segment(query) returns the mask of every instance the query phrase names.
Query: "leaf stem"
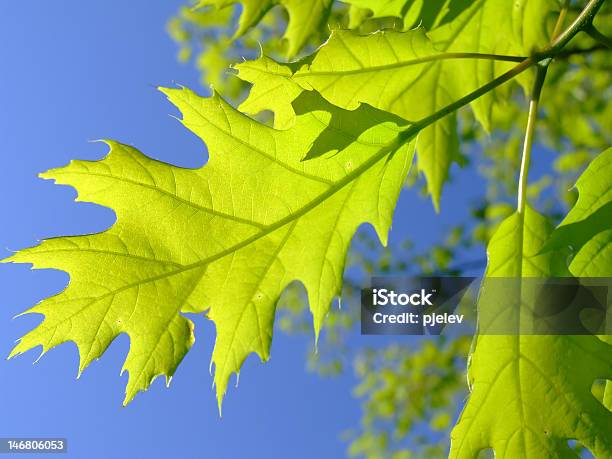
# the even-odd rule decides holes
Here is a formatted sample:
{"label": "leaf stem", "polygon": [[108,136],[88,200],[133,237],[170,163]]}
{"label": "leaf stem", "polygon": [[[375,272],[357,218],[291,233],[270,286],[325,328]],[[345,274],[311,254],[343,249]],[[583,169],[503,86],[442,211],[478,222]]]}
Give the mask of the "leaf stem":
{"label": "leaf stem", "polygon": [[568,2],[565,1],[555,27],[550,45],[539,53],[535,53],[532,57],[539,58],[536,77],[530,97],[529,111],[522,155],[519,179],[517,202],[517,213],[524,216],[527,200],[526,196],[530,161],[540,96],[546,75],[548,64],[579,31],[588,31],[593,29],[592,21],[595,15],[605,0],[591,0],[568,27],[562,32],[558,32],[567,12]]}
{"label": "leaf stem", "polygon": [[569,0],[564,0],[557,21],[555,25],[552,33],[551,36],[553,40],[558,36],[560,32],[567,14],[569,5]]}
{"label": "leaf stem", "polygon": [[523,148],[519,180],[517,204],[517,213],[524,214],[526,203],[526,194],[530,161],[537,116],[539,101],[548,66],[548,64],[539,64],[537,70],[536,79],[530,96],[529,111]]}
{"label": "leaf stem", "polygon": [[612,38],[608,37],[600,32],[594,27],[592,23],[583,30],[588,34],[588,35],[599,43],[603,45],[608,48],[612,48]]}
{"label": "leaf stem", "polygon": [[466,105],[497,87],[512,79],[535,64],[536,60],[532,57],[525,59],[511,69],[465,96],[442,108],[436,112],[414,123],[406,132],[413,131],[415,133],[451,113]]}

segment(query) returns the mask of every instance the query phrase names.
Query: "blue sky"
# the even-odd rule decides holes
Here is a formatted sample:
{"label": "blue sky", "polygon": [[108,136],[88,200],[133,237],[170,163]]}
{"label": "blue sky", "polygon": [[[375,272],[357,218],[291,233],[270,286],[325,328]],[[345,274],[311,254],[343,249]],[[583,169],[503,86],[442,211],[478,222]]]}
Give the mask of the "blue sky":
{"label": "blue sky", "polygon": [[[201,91],[196,70],[176,62],[176,47],[164,30],[166,22],[183,1],[46,1],[3,1],[0,5],[0,86],[2,93],[0,131],[2,162],[0,182],[0,259],[13,250],[33,245],[37,240],[58,235],[100,231],[113,223],[113,212],[93,205],[73,202],[75,191],[36,178],[38,172],[65,164],[71,159],[97,159],[105,154],[105,146],[87,141],[109,137],[133,145],[154,158],[185,166],[201,165],[206,157],[202,143],[168,115],[176,112],[154,87],[179,83]],[[270,458],[334,458],[344,456],[346,448],[340,433],[357,424],[361,409],[350,392],[355,382],[351,374],[328,380],[306,371],[305,353],[312,345],[312,337],[275,334],[270,363],[262,366],[256,357],[249,358],[242,372],[239,389],[230,388],[221,420],[218,415],[208,367],[214,339],[213,326],[200,318],[196,320],[196,344],[177,372],[169,390],[160,379],[126,408],[120,407],[126,376],[118,375],[129,344],[124,335],[76,381],[77,351],[71,343],[57,347],[34,365],[35,351],[10,361],[0,360],[0,436],[49,436],[68,437],[70,458],[146,457],[221,458],[265,457]],[[31,271],[28,266],[0,266],[0,356],[7,356],[14,341],[41,320],[33,315],[11,321],[12,316],[65,287],[67,274],[51,271]],[[444,215],[437,219],[429,202],[410,192],[402,195],[391,239],[402,240],[407,232],[421,246],[441,239],[451,222],[466,218],[470,199],[483,192],[483,183],[466,173],[443,196]],[[372,338],[355,335],[351,338],[359,345],[372,344]]]}

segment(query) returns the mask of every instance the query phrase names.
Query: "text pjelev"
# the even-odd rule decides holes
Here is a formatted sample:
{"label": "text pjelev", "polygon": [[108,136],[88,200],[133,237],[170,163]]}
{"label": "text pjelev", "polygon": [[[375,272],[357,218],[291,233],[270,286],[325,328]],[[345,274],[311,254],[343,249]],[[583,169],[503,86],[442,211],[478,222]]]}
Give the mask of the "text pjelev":
{"label": "text pjelev", "polygon": [[[420,324],[424,326],[431,326],[439,324],[461,324],[464,318],[464,314],[434,313],[436,312],[427,313],[422,309],[415,312],[395,312],[391,313],[377,312],[373,314],[372,319],[376,324]],[[423,307],[434,306],[432,298],[436,292],[435,288],[431,290],[422,289],[418,292],[404,293],[398,293],[393,290],[385,289],[372,289],[372,304],[375,306],[421,306]]]}

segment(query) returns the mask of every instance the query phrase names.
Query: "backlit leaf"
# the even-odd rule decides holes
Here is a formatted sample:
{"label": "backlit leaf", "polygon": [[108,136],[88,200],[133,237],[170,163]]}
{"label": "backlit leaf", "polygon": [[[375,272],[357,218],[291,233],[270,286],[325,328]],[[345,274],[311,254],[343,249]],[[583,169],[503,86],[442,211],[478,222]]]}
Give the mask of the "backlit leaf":
{"label": "backlit leaf", "polygon": [[[216,326],[217,338],[212,358],[219,404],[232,373],[237,373],[248,354],[257,353],[263,361],[269,357],[277,298],[289,283],[298,279],[306,288],[317,334],[334,297],[340,294],[346,252],[356,228],[369,221],[385,243],[395,203],[412,160],[413,145],[400,146],[398,135],[407,126],[402,120],[364,105],[353,111],[338,109],[313,92],[303,92],[292,102],[297,115],[294,128],[282,132],[260,124],[234,109],[216,94],[205,99],[186,89],[161,89],[183,114],[183,124],[206,142],[210,156],[208,163],[200,169],[183,169],[148,158],[133,147],[109,141],[110,154],[101,161],[73,161],[67,166],[46,172],[42,176],[77,188],[79,199],[109,207],[116,211],[117,221],[109,230],[98,234],[48,239],[35,247],[17,252],[9,261],[33,264],[35,268],[53,268],[69,272],[71,280],[65,291],[38,304],[28,312],[44,314],[44,322],[20,340],[11,355],[42,345],[43,353],[61,343],[74,340],[80,352],[80,371],[102,354],[118,334],[127,333],[131,347],[123,368],[129,372],[125,403],[162,373],[169,379],[194,341],[193,325],[182,313],[206,313]],[[301,160],[313,151],[326,157],[307,161]]]}
{"label": "backlit leaf", "polygon": [[[496,458],[554,458],[577,457],[568,444],[568,440],[576,440],[599,458],[612,457],[612,414],[591,393],[592,384],[599,378],[612,378],[612,346],[594,336],[542,336],[517,334],[516,336],[478,335],[469,366],[469,378],[471,394],[458,422],[451,434],[451,458],[474,458],[482,449],[493,448]],[[552,253],[541,254],[540,250],[551,231],[551,226],[544,217],[528,207],[524,214],[515,213],[503,222],[490,242],[488,249],[489,261],[487,275],[493,277],[546,277],[551,275]]]}
{"label": "backlit leaf", "polygon": [[[287,91],[285,84],[289,78],[307,89],[315,89],[335,105],[350,109],[364,102],[412,121],[423,118],[483,85],[510,67],[512,63],[482,58],[459,58],[451,53],[481,53],[521,56],[528,55],[534,46],[545,46],[548,40],[545,26],[548,14],[557,5],[553,0],[522,1],[491,0],[476,2],[451,21],[427,33],[422,29],[405,32],[383,31],[363,37],[352,31],[335,30],[327,42],[314,54],[301,62],[290,64],[273,64],[266,58],[237,65],[240,77],[254,84],[253,89],[243,108],[252,112],[256,109],[276,109]],[[458,141],[456,118],[453,114],[422,130],[417,141],[418,166],[425,174],[434,205],[438,208],[443,184],[448,178],[449,170],[453,162],[461,162]],[[477,118],[486,129],[490,128],[491,109],[495,98],[492,92],[472,102],[472,107]],[[285,109],[279,116],[277,127],[291,124]]]}

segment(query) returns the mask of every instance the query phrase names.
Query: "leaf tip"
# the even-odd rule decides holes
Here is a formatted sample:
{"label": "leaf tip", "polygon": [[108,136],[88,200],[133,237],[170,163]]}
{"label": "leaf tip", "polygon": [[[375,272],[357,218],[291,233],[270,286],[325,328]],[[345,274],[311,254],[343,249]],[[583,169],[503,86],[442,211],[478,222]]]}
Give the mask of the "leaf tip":
{"label": "leaf tip", "polygon": [[440,200],[441,202],[440,192],[436,192],[431,194],[432,205],[433,205],[435,213],[438,215],[440,214]]}
{"label": "leaf tip", "polygon": [[163,86],[158,86],[157,89],[159,91],[167,97],[172,103],[176,105],[174,101],[180,98],[184,98],[186,94],[188,96],[195,95],[194,91],[193,91],[186,86],[180,84],[176,84],[176,88],[165,87]]}
{"label": "leaf tip", "polygon": [[4,258],[0,259],[0,263],[7,263],[5,264],[13,263],[17,263],[18,255],[18,251],[12,250],[7,248],[4,250],[9,251],[10,255]]}
{"label": "leaf tip", "polygon": [[163,87],[165,86],[158,86],[156,89],[170,99],[171,95],[176,92],[180,91],[182,89]]}
{"label": "leaf tip", "polygon": [[[16,341],[15,345],[5,360],[10,360],[18,356],[23,354],[36,346],[28,345],[24,344],[23,337]],[[41,355],[33,362],[36,363],[44,353],[44,349]]]}
{"label": "leaf tip", "polygon": [[38,305],[36,305],[32,307],[14,315],[12,318],[13,320],[25,315],[29,314],[36,313],[42,314],[42,312],[38,311]]}
{"label": "leaf tip", "polygon": [[19,355],[23,353],[19,350],[18,349],[18,345],[16,345],[10,352],[7,356],[6,359],[7,361],[10,360]]}
{"label": "leaf tip", "polygon": [[54,168],[43,172],[37,173],[37,177],[42,179],[45,180],[53,180],[53,182],[56,178],[54,174],[58,169],[59,168]]}
{"label": "leaf tip", "polygon": [[321,324],[317,325],[315,322],[314,327],[314,337],[313,350],[314,354],[318,354],[318,346],[320,334],[321,326]]}
{"label": "leaf tip", "polygon": [[43,356],[47,353],[48,349],[47,350],[44,346],[37,358],[33,361],[33,365],[35,365],[41,360]]}
{"label": "leaf tip", "polygon": [[122,407],[127,407],[127,406],[134,398],[137,392],[139,392],[139,389],[131,388],[127,388],[125,392],[125,396],[123,401],[122,402]]}
{"label": "leaf tip", "polygon": [[223,403],[224,393],[217,392],[217,406],[218,410],[219,418],[222,418],[222,407]]}

